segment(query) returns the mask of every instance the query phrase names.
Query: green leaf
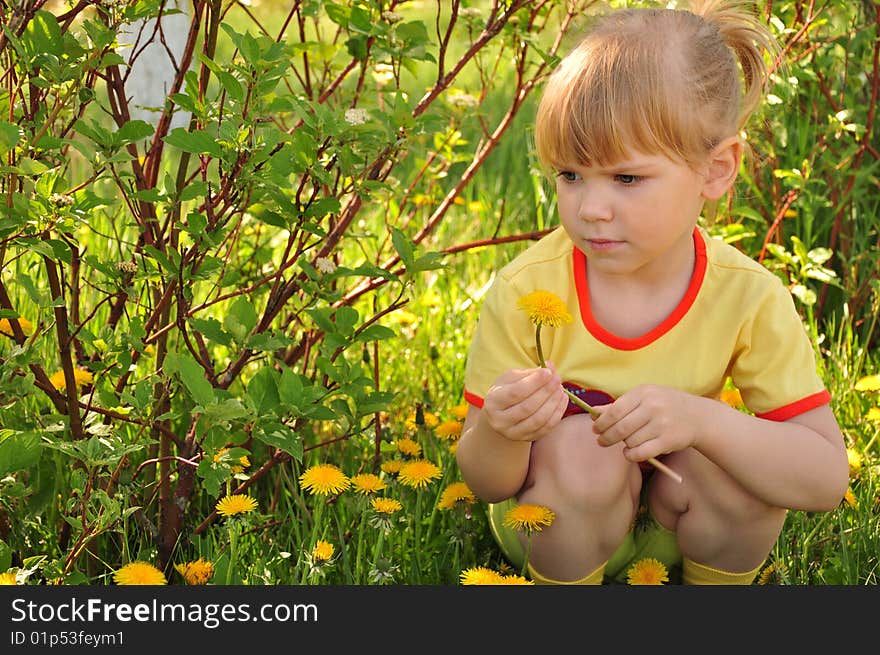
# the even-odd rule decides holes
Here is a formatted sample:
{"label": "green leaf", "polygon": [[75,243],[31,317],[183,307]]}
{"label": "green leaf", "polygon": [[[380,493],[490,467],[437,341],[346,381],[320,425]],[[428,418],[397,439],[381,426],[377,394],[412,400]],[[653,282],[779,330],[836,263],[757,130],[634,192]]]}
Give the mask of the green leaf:
{"label": "green leaf", "polygon": [[377,324],[366,327],[362,332],[358,334],[355,340],[357,342],[364,342],[377,341],[392,338],[396,336],[396,333],[391,328]]}
{"label": "green leaf", "polygon": [[146,139],[154,134],[154,127],[148,122],[141,120],[130,120],[123,125],[113,136],[114,145],[124,145]]}
{"label": "green leaf", "polygon": [[349,17],[348,26],[352,32],[360,33],[366,35],[371,35],[374,30],[374,26],[371,20],[370,13],[362,7],[357,6],[353,6]]}
{"label": "green leaf", "polygon": [[10,150],[14,148],[23,135],[22,130],[15,124],[5,121],[0,121],[0,155],[4,155]]}
{"label": "green leaf", "polygon": [[4,541],[0,540],[0,571],[7,571],[11,565],[12,561],[12,551],[8,545]]}
{"label": "green leaf", "polygon": [[0,442],[0,476],[4,476],[10,473],[32,467],[38,463],[42,450],[40,438],[37,434],[28,432],[19,432],[12,435]]}
{"label": "green leaf", "polygon": [[50,169],[49,167],[42,163],[29,157],[21,157],[18,161],[16,166],[10,168],[21,175],[28,176],[34,176],[41,175]]}
{"label": "green leaf", "polygon": [[300,436],[287,426],[279,422],[269,422],[265,423],[258,423],[252,432],[253,436],[265,443],[280,449],[294,457],[298,461],[302,461],[303,451],[303,444]]}
{"label": "green leaf", "polygon": [[338,332],[345,336],[351,336],[354,332],[355,325],[359,319],[359,314],[354,308],[347,306],[343,306],[338,308],[335,315],[335,321]]}
{"label": "green leaf", "polygon": [[347,27],[351,10],[349,7],[333,3],[329,3],[324,7],[327,14],[331,21],[343,27]]}
{"label": "green leaf", "polygon": [[113,142],[113,138],[111,133],[94,121],[87,124],[82,120],[77,120],[74,124],[74,129],[80,134],[90,139],[103,149],[109,148]]}
{"label": "green leaf", "polygon": [[312,318],[314,322],[320,329],[326,333],[333,333],[336,331],[336,327],[330,318],[333,310],[329,307],[323,307],[306,310],[307,312]]}
{"label": "green leaf", "polygon": [[795,284],[791,289],[791,293],[803,303],[808,306],[812,306],[817,301],[817,296],[815,292],[801,284]]}
{"label": "green leaf", "polygon": [[392,235],[392,242],[395,249],[408,271],[412,265],[414,260],[413,253],[413,244],[398,227],[391,227]]}
{"label": "green leaf", "polygon": [[41,10],[36,12],[32,20],[28,25],[22,38],[22,42],[31,57],[44,53],[48,53],[58,56],[64,55],[62,32],[56,17],[48,11]]}
{"label": "green leaf", "polygon": [[256,373],[247,385],[247,398],[258,415],[276,414],[280,408],[280,398],[276,378],[280,377],[274,370],[268,367],[263,367]]}
{"label": "green leaf", "polygon": [[412,266],[408,267],[409,272],[418,272],[437,269],[445,267],[442,261],[445,253],[434,252],[430,252],[421,256],[412,263]]}
{"label": "green leaf", "polygon": [[781,245],[772,243],[768,243],[767,248],[774,257],[787,264],[793,266],[796,264],[795,260],[791,254]]}
{"label": "green leaf", "polygon": [[223,151],[221,146],[216,142],[215,138],[206,132],[201,130],[190,132],[183,128],[175,128],[169,135],[164,138],[165,142],[186,152],[197,154],[205,154],[213,156],[217,158],[222,158]]}
{"label": "green leaf", "polygon": [[193,328],[215,343],[228,346],[232,343],[232,339],[231,335],[224,331],[220,322],[213,318],[201,319],[191,318],[189,321]]}
{"label": "green leaf", "polygon": [[195,360],[189,352],[177,353],[169,351],[166,356],[164,367],[167,373],[178,373],[183,384],[197,404],[205,407],[215,402],[214,390],[210,383],[205,377],[205,371]]}
{"label": "green leaf", "polygon": [[[201,181],[196,181],[185,186],[180,192],[180,200],[185,201],[192,200],[196,198],[203,197],[207,194],[209,186],[208,186],[207,182]],[[205,224],[207,224],[207,220],[205,217]]]}
{"label": "green leaf", "polygon": [[278,384],[278,389],[281,403],[288,407],[298,408],[303,401],[304,397],[303,392],[304,383],[302,378],[291,369],[284,369],[280,377]]}
{"label": "green leaf", "polygon": [[149,245],[144,246],[144,251],[150,256],[157,261],[166,272],[176,276],[177,274],[177,267],[166,254],[160,251],[153,246]]}
{"label": "green leaf", "polygon": [[228,313],[224,316],[223,325],[226,329],[239,343],[243,343],[248,335],[253,329],[257,322],[257,315],[251,303],[244,296],[239,296],[236,300],[230,307]]}
{"label": "green leaf", "polygon": [[246,346],[254,350],[261,351],[273,351],[290,346],[294,342],[290,339],[282,334],[272,334],[264,332],[253,335],[246,340]]}
{"label": "green leaf", "polygon": [[72,253],[69,246],[65,241],[57,239],[45,239],[44,243],[48,244],[51,249],[53,257],[67,264],[70,264],[72,259]]}

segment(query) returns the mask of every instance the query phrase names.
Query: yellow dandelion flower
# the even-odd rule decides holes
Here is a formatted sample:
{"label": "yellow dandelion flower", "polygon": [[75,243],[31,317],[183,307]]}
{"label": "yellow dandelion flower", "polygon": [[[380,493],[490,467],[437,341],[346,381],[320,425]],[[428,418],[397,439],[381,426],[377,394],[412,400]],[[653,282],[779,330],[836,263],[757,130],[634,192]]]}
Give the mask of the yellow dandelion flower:
{"label": "yellow dandelion flower", "polygon": [[850,477],[856,477],[860,474],[860,470],[863,465],[863,459],[861,454],[856,450],[852,448],[848,448],[846,450],[849,468]]}
{"label": "yellow dandelion flower", "polygon": [[720,400],[725,403],[734,408],[739,408],[745,406],[739,389],[734,388],[732,389],[725,389],[721,391]]}
{"label": "yellow dandelion flower", "polygon": [[440,510],[451,509],[460,503],[469,505],[475,503],[476,499],[473,493],[464,482],[453,482],[444,489],[437,506]]}
{"label": "yellow dandelion flower", "polygon": [[658,560],[653,558],[643,558],[634,563],[629,569],[627,575],[627,582],[631,585],[661,585],[665,582],[669,581],[668,573],[664,564]]}
{"label": "yellow dandelion flower", "polygon": [[459,442],[458,440],[451,442],[448,447],[449,452],[454,455],[456,452]]}
{"label": "yellow dandelion flower", "polygon": [[[74,379],[77,387],[80,388],[93,382],[93,375],[90,371],[83,369],[74,369]],[[58,370],[49,379],[50,382],[55,389],[61,391],[66,389],[66,382],[63,370]]]}
{"label": "yellow dandelion flower", "polygon": [[784,564],[780,562],[773,562],[762,570],[757,580],[757,585],[766,585],[770,584],[771,580],[785,574],[786,572],[786,568]]}
{"label": "yellow dandelion flower", "polygon": [[371,501],[371,505],[374,511],[381,514],[392,514],[402,509],[402,505],[398,500],[389,498],[373,498]]}
{"label": "yellow dandelion flower", "polygon": [[[0,320],[0,334],[12,337],[14,336],[13,329],[9,319],[4,318]],[[17,320],[20,328],[25,335],[30,335],[33,331],[33,324],[28,320],[19,316]]]}
{"label": "yellow dandelion flower", "polygon": [[205,585],[212,577],[214,573],[214,565],[200,557],[198,560],[175,565],[175,569],[182,575],[188,585]]}
{"label": "yellow dandelion flower", "polygon": [[858,502],[853,491],[851,487],[847,489],[844,498],[844,500],[851,508],[856,509],[858,506]]}
{"label": "yellow dandelion flower", "polygon": [[521,297],[517,302],[517,306],[526,311],[533,325],[557,327],[572,321],[572,317],[561,298],[549,291],[537,290]]}
{"label": "yellow dandelion flower", "polygon": [[406,310],[401,309],[391,313],[391,319],[400,325],[405,326],[418,322],[419,317],[415,314]]}
{"label": "yellow dandelion flower", "polygon": [[434,430],[436,436],[445,440],[453,440],[457,439],[461,436],[463,424],[459,421],[456,420],[442,421]]}
{"label": "yellow dandelion flower", "polygon": [[356,492],[366,494],[375,493],[386,489],[386,485],[384,481],[376,475],[371,473],[364,473],[352,476],[350,480],[352,486]]}
{"label": "yellow dandelion flower", "polygon": [[8,571],[0,574],[0,586],[17,585],[17,581],[15,572]]}
{"label": "yellow dandelion flower", "polygon": [[118,570],[113,575],[114,581],[119,585],[166,585],[167,581],[162,571],[151,564],[139,561],[135,561],[125,565]]}
{"label": "yellow dandelion flower", "polygon": [[856,382],[855,387],[855,391],[876,391],[880,390],[880,375],[872,375],[863,377]]}
{"label": "yellow dandelion flower", "polygon": [[876,407],[871,407],[865,416],[866,420],[880,422],[880,408]]}
{"label": "yellow dandelion flower", "polygon": [[514,507],[507,511],[503,520],[503,525],[517,529],[522,529],[529,533],[532,531],[541,531],[545,525],[550,526],[555,518],[555,514],[548,508],[543,506],[531,504],[521,504]]}
{"label": "yellow dandelion flower", "polygon": [[257,506],[257,501],[250,496],[237,494],[227,496],[220,500],[216,505],[216,511],[223,516],[229,517],[244,513],[248,513],[255,510]]}
{"label": "yellow dandelion flower", "polygon": [[498,584],[505,585],[534,585],[534,582],[520,575],[504,575],[500,577]]}
{"label": "yellow dandelion flower", "polygon": [[384,462],[380,465],[380,469],[384,472],[390,475],[398,474],[405,462],[402,460],[395,459],[393,460],[389,460]]}
{"label": "yellow dandelion flower", "polygon": [[328,562],[333,556],[335,549],[334,545],[332,543],[322,540],[318,540],[312,552],[312,557],[315,561]]}
{"label": "yellow dandelion flower", "polygon": [[422,488],[427,487],[428,483],[442,476],[441,471],[439,467],[430,461],[422,459],[405,463],[401,468],[399,474],[399,478],[402,483],[413,488]]}
{"label": "yellow dandelion flower", "polygon": [[495,585],[502,584],[502,576],[495,571],[486,567],[474,567],[462,571],[460,575],[460,580],[462,585]]}
{"label": "yellow dandelion flower", "polygon": [[421,455],[422,449],[421,445],[412,439],[408,438],[403,438],[396,441],[397,450],[402,454],[413,457],[417,457]]}
{"label": "yellow dandelion flower", "polygon": [[307,469],[300,477],[301,486],[312,494],[327,495],[343,492],[350,487],[351,481],[336,465],[330,464],[318,464]]}
{"label": "yellow dandelion flower", "polygon": [[463,420],[466,418],[468,411],[468,403],[465,402],[455,406],[450,410],[452,414],[455,418],[459,420]]}

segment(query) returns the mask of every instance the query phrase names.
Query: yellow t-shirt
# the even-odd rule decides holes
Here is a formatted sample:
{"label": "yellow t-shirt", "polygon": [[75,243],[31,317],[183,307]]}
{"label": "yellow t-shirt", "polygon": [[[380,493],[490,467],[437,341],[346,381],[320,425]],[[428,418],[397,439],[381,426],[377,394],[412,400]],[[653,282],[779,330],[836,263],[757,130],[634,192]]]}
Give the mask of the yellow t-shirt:
{"label": "yellow t-shirt", "polygon": [[534,325],[516,303],[521,296],[537,290],[551,291],[562,299],[575,320],[561,327],[542,327],[541,340],[545,359],[553,362],[563,380],[587,390],[586,402],[601,405],[641,384],[657,384],[677,388],[695,395],[718,398],[728,375],[739,390],[747,408],[761,418],[782,421],[829,402],[830,396],[817,372],[815,354],[789,292],[775,275],[730,245],[694,229],[695,265],[689,288],[680,303],[658,326],[637,338],[622,338],[602,328],[591,313],[585,254],[576,248],[560,227],[526,250],[500,270],[486,295],[466,365],[464,398],[479,408],[490,386],[505,370],[538,367]]}

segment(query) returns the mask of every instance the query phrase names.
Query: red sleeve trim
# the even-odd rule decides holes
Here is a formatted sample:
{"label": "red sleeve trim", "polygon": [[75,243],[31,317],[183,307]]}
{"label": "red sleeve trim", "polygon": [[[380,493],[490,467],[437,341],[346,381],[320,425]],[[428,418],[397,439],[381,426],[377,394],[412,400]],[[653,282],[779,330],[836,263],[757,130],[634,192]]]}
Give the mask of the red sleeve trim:
{"label": "red sleeve trim", "polygon": [[484,403],[484,399],[472,393],[465,389],[464,392],[464,397],[467,402],[476,407],[481,409]]}
{"label": "red sleeve trim", "polygon": [[785,421],[793,417],[828,403],[831,399],[831,394],[827,389],[800,400],[768,412],[760,413],[755,414],[759,418],[775,421]]}

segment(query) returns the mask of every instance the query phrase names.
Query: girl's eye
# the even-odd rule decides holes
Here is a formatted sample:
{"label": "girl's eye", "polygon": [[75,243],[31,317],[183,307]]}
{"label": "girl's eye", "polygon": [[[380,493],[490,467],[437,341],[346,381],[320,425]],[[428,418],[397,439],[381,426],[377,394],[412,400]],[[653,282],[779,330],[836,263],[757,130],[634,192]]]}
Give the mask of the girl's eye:
{"label": "girl's eye", "polygon": [[576,173],[571,171],[560,171],[557,175],[567,182],[573,182],[578,180],[580,176]]}
{"label": "girl's eye", "polygon": [[617,180],[621,183],[625,185],[632,185],[636,183],[641,179],[639,176],[627,174],[619,174],[615,176]]}

